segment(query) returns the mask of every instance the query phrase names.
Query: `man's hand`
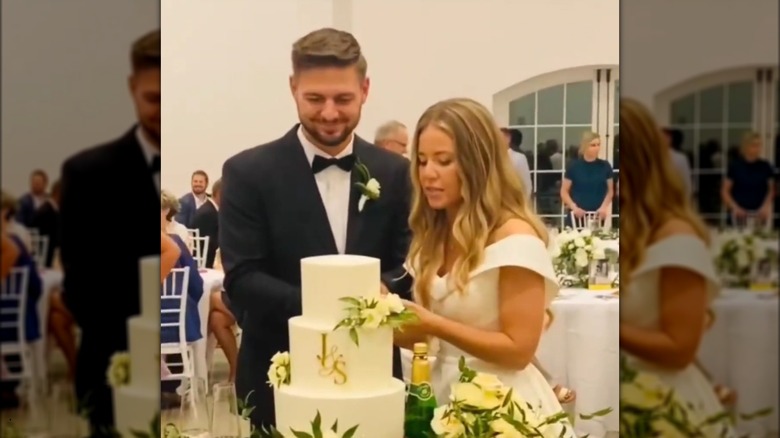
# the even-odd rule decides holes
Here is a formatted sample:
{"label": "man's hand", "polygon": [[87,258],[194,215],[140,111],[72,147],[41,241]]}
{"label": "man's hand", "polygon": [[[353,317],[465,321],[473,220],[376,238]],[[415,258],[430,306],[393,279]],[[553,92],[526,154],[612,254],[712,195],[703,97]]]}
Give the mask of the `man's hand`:
{"label": "man's hand", "polygon": [[380,282],[380,294],[381,296],[385,296],[389,294],[390,293],[388,289],[385,284]]}

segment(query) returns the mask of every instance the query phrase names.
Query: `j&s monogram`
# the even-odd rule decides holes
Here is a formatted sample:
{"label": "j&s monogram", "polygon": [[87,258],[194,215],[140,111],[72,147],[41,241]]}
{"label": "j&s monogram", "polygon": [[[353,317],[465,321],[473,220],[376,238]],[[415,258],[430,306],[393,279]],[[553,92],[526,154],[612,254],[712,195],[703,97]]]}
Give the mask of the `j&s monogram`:
{"label": "j&s monogram", "polygon": [[346,365],[342,354],[339,353],[337,346],[328,347],[328,333],[321,333],[321,354],[317,356],[320,366],[319,374],[323,377],[333,379],[334,384],[338,385],[342,385],[347,382]]}

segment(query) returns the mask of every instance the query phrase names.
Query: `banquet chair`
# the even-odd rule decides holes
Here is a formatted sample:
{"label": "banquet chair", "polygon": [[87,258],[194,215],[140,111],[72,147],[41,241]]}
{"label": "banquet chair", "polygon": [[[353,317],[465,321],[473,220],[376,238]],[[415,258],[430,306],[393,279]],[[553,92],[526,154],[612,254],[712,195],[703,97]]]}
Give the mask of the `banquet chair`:
{"label": "banquet chair", "polygon": [[49,243],[49,236],[41,235],[38,229],[30,228],[28,230],[30,234],[32,247],[31,252],[36,264],[40,268],[44,268],[46,265],[46,257],[48,253]]}
{"label": "banquet chair", "polygon": [[732,223],[737,229],[770,231],[772,228],[772,222],[771,218],[763,221],[758,217],[758,212],[748,212],[746,217],[742,218],[737,218],[732,212],[731,217]]}
{"label": "banquet chair", "polygon": [[198,269],[206,269],[206,260],[208,252],[209,242],[210,236],[197,236],[192,238],[192,255],[198,265]]}
{"label": "banquet chair", "polygon": [[[170,372],[167,376],[161,378],[161,380],[179,380],[184,381],[194,376],[194,356],[192,346],[187,343],[185,319],[188,293],[189,267],[173,269],[169,275],[171,279],[170,286],[168,281],[164,282],[161,297],[161,319],[167,319],[164,315],[176,315],[176,319],[172,322],[161,322],[161,330],[168,328],[175,328],[178,333],[178,341],[161,343],[161,361],[167,356],[177,355],[181,356],[181,362],[171,362],[167,360],[165,362]],[[176,307],[167,308],[162,303],[178,300]],[[172,371],[173,367],[182,369],[179,373]]]}
{"label": "banquet chair", "polygon": [[3,381],[18,381],[27,386],[22,388],[36,395],[38,388],[39,380],[32,377],[37,375],[32,346],[26,341],[26,323],[29,271],[28,267],[19,267],[12,269],[10,274],[0,289],[0,301],[3,305],[0,309],[0,331],[15,333],[14,339],[4,340],[0,346],[0,354],[3,364]]}
{"label": "banquet chair", "polygon": [[582,218],[577,218],[572,211],[570,212],[571,218],[571,222],[574,229],[579,230],[589,228],[597,228],[601,229],[606,228],[607,222],[608,221],[600,219],[597,212],[586,212]]}

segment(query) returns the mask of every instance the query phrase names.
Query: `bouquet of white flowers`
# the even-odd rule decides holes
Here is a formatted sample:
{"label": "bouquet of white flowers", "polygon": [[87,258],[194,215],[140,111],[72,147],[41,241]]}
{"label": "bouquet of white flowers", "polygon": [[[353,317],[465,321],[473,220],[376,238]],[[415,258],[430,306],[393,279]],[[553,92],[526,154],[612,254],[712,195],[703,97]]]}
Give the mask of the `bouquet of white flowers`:
{"label": "bouquet of white flowers", "polygon": [[726,287],[749,287],[753,266],[757,261],[777,256],[777,250],[776,241],[770,241],[758,231],[727,230],[716,235],[714,247],[715,253],[715,263]]}
{"label": "bouquet of white flowers", "polygon": [[[536,408],[513,393],[512,389],[507,387],[494,375],[474,371],[466,366],[465,359],[461,358],[459,365],[460,375],[458,382],[452,385],[450,403],[440,406],[435,410],[431,426],[434,433],[440,438],[535,437],[556,437],[571,426],[566,422],[568,414],[561,412],[543,418]],[[612,409],[607,409],[592,416],[606,415]]]}
{"label": "bouquet of white flowers", "polygon": [[551,249],[555,270],[561,285],[565,287],[587,287],[589,274],[588,268],[592,260],[602,260],[607,258],[609,250],[607,249],[603,239],[594,234],[591,229],[574,230],[567,228],[557,235],[554,242],[551,242]]}
{"label": "bouquet of white flowers", "polygon": [[625,356],[620,356],[620,437],[635,438],[667,437],[672,438],[703,438],[711,436],[727,436],[725,435],[711,435],[714,430],[721,429],[726,432],[732,423],[728,412],[719,413],[708,418],[703,418],[690,406],[680,400],[671,388],[666,385],[654,375],[638,371],[630,367]]}

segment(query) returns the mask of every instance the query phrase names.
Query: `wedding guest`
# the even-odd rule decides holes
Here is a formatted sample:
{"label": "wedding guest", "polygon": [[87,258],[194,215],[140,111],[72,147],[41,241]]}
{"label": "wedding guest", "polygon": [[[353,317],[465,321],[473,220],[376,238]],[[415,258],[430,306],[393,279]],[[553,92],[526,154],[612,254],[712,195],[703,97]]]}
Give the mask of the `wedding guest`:
{"label": "wedding guest", "polygon": [[48,198],[47,192],[48,184],[48,174],[39,168],[30,173],[30,192],[23,195],[19,198],[16,213],[16,220],[23,225],[27,227],[33,227],[33,219],[37,210],[45,203]]}
{"label": "wedding guest", "polygon": [[682,146],[684,138],[683,132],[679,129],[665,128],[663,131],[665,136],[672,160],[673,164],[677,170],[676,174],[682,179],[683,185],[685,192],[689,198],[692,194],[692,176],[690,165],[688,158],[682,151]]}
{"label": "wedding guest", "polygon": [[160,198],[161,202],[161,223],[164,231],[169,234],[178,236],[187,246],[191,250],[193,247],[193,243],[189,233],[187,227],[177,221],[176,216],[179,212],[180,208],[179,200],[171,193],[162,189]]}
{"label": "wedding guest", "polygon": [[52,184],[50,196],[47,199],[37,210],[34,215],[32,221],[32,228],[37,229],[40,236],[48,238],[48,246],[45,256],[45,267],[50,268],[54,266],[54,258],[58,251],[60,243],[60,229],[59,206],[61,190],[61,184],[59,180]]}
{"label": "wedding guest", "polygon": [[178,199],[180,207],[176,217],[176,221],[182,224],[187,228],[193,228],[192,222],[196,211],[208,201],[209,196],[206,192],[209,184],[209,178],[205,171],[201,170],[196,170],[191,177],[191,192]]}
{"label": "wedding guest", "polygon": [[761,137],[753,132],[749,132],[744,135],[738,155],[730,161],[721,191],[722,200],[733,215],[728,219],[733,223],[733,219],[743,220],[750,214],[755,214],[762,223],[771,219],[775,185],[774,180],[774,170],[769,162],[762,158],[762,148]]}
{"label": "wedding guest", "polygon": [[[598,158],[601,145],[600,135],[591,131],[585,131],[582,136],[579,151],[579,158],[573,160],[566,170],[560,191],[560,197],[564,204],[576,218],[583,218],[587,212],[596,212],[601,220],[606,220],[611,214],[610,208],[613,196],[613,170],[608,161]],[[565,218],[565,226],[574,226],[568,213]]]}
{"label": "wedding guest", "polygon": [[221,179],[217,179],[212,185],[212,195],[207,202],[202,205],[196,212],[192,220],[192,228],[198,230],[201,237],[208,237],[208,247],[206,253],[206,261],[205,266],[208,268],[213,268],[215,255],[219,245],[219,205],[221,198]]}
{"label": "wedding guest", "polygon": [[407,157],[408,131],[404,124],[396,120],[392,120],[381,125],[376,132],[374,142],[377,146],[381,147],[389,151]]}
{"label": "wedding guest", "polygon": [[[114,427],[113,395],[105,376],[112,354],[128,349],[127,319],[140,313],[139,258],[160,254],[156,234],[161,227],[153,214],[159,203],[160,159],[160,31],[154,31],[143,36],[133,44],[130,54],[132,70],[128,83],[138,122],[118,139],[80,152],[66,160],[62,167],[62,187],[60,213],[62,228],[60,255],[64,272],[63,300],[79,327],[81,332],[76,373],[76,387],[77,397],[88,413],[92,437],[106,437]],[[110,305],[97,306],[105,302],[110,291]],[[112,244],[120,250],[111,252]]]}
{"label": "wedding guest", "polygon": [[161,230],[161,237],[160,241],[161,245],[160,254],[160,262],[161,266],[160,270],[161,278],[161,283],[164,283],[166,279],[178,262],[181,252],[180,248],[172,238],[168,236],[168,234]]}
{"label": "wedding guest", "polygon": [[[177,246],[179,250],[179,255],[172,269],[189,267],[186,294],[185,323],[185,337],[187,343],[192,343],[202,338],[198,304],[204,292],[203,281],[198,271],[198,266],[183,240],[177,235],[171,233],[170,238]],[[179,342],[178,327],[162,327],[160,335],[162,343]],[[182,284],[179,276],[176,280],[173,276],[169,275],[163,280],[169,292],[174,286]],[[166,323],[175,322],[180,316],[175,313],[163,313],[161,322]],[[172,300],[161,300],[161,309],[179,308],[179,303]]]}
{"label": "wedding guest", "polygon": [[523,185],[524,193],[530,198],[533,192],[533,186],[530,169],[527,157],[519,150],[523,137],[522,132],[518,129],[502,128],[502,132],[505,136],[510,161]]}
{"label": "wedding guest", "polygon": [[15,245],[13,241],[7,233],[4,230],[0,232],[0,237],[2,240],[2,246],[0,249],[0,280],[4,280],[9,274],[19,256],[20,251],[17,245]]}

